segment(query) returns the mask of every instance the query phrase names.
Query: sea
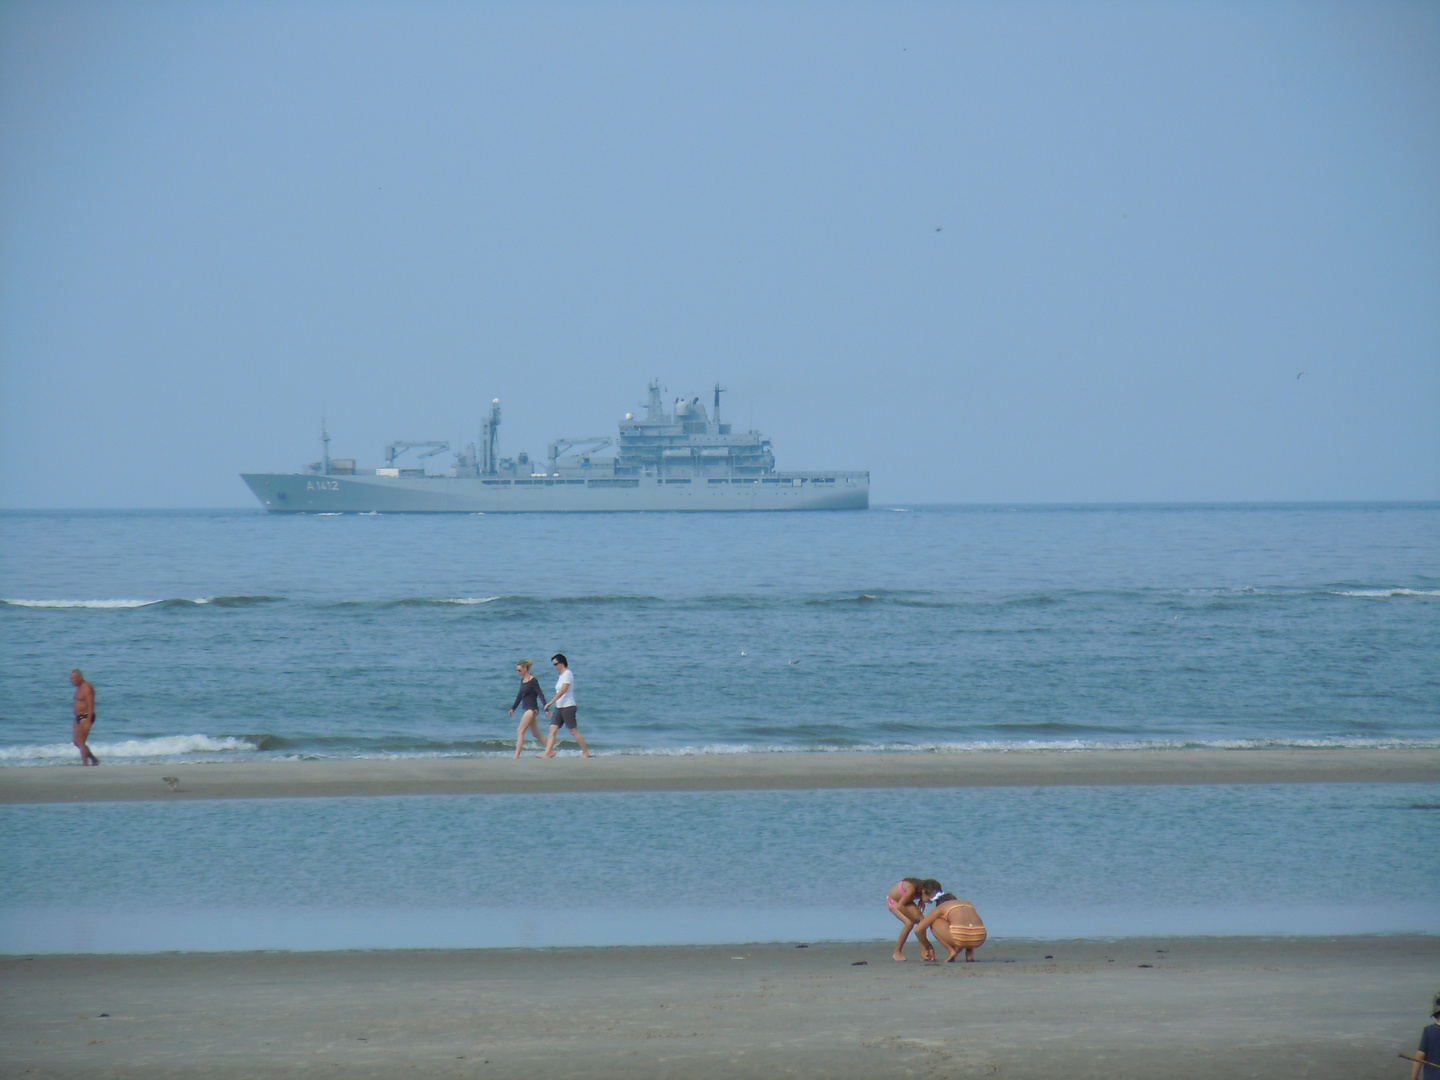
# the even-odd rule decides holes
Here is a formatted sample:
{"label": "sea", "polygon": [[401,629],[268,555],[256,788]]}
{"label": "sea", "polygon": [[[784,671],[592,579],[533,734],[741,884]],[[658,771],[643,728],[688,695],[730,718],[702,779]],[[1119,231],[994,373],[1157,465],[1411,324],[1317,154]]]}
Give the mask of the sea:
{"label": "sea", "polygon": [[[515,660],[529,657],[548,685],[552,653],[565,652],[575,675],[580,727],[596,754],[1089,752],[1101,748],[1440,747],[1440,503],[1409,504],[886,507],[817,514],[269,515],[259,512],[5,512],[0,526],[0,768],[71,768],[69,670],[80,666],[98,690],[92,746],[107,768],[249,760],[497,756],[514,753]],[[897,927],[878,898],[902,874],[934,876],[976,902],[995,936],[1440,931],[1436,846],[1440,785],[1334,785],[467,796],[0,807],[0,951],[593,945],[883,937]]]}

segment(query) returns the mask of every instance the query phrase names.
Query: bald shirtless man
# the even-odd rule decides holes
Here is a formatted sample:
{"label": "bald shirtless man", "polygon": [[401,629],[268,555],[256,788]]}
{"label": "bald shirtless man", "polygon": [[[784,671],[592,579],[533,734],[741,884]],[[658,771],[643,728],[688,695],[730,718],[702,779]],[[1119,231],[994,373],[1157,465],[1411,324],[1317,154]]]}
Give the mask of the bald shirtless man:
{"label": "bald shirtless man", "polygon": [[87,745],[88,735],[95,720],[96,697],[93,685],[86,681],[79,668],[71,670],[70,680],[75,689],[73,704],[74,714],[73,742],[81,752],[82,766],[94,765],[98,766],[100,762]]}

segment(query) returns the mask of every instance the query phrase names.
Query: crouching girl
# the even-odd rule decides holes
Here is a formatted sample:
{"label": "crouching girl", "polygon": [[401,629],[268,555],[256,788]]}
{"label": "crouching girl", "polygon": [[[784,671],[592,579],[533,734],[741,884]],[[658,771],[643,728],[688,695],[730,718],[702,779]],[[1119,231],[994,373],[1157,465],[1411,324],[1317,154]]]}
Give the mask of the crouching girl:
{"label": "crouching girl", "polygon": [[[930,898],[941,892],[941,884],[933,879],[920,879],[908,877],[902,879],[889,890],[886,899],[887,909],[904,924],[892,957],[895,961],[904,962],[903,947],[911,931],[924,918],[923,909]],[[922,958],[927,960],[935,958],[933,949],[925,938],[919,938]]]}
{"label": "crouching girl", "polygon": [[946,963],[955,961],[961,950],[965,950],[967,962],[973,962],[975,949],[983,944],[987,936],[986,928],[972,904],[949,893],[940,893],[935,899],[935,907],[916,924],[915,933],[923,951],[931,950],[925,931],[930,930],[948,952]]}

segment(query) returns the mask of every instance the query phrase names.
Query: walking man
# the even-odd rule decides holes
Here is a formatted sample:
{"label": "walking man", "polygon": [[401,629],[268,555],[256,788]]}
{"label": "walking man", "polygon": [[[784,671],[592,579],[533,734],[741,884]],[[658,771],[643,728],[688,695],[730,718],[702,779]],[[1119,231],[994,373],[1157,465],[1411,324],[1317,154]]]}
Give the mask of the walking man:
{"label": "walking man", "polygon": [[88,735],[95,720],[96,697],[93,685],[86,680],[79,668],[71,670],[70,680],[75,689],[73,702],[74,720],[72,741],[80,751],[83,766],[95,765],[99,766],[100,762],[87,745]]}
{"label": "walking man", "polygon": [[587,758],[592,757],[582,735],[578,730],[576,721],[577,709],[573,690],[574,678],[564,654],[557,653],[551,658],[558,675],[554,698],[545,706],[547,711],[553,706],[555,710],[551,721],[545,750],[541,756],[547,758],[554,758],[557,733],[562,725],[567,727],[581,748],[583,756]]}

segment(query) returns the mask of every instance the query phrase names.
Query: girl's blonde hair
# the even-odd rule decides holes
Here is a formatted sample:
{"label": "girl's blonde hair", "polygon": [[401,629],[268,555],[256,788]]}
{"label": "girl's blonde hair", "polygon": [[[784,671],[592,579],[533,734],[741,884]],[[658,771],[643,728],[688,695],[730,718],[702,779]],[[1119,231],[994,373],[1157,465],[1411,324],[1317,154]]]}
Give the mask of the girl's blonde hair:
{"label": "girl's blonde hair", "polygon": [[517,665],[521,667],[528,672],[532,669],[532,660],[528,659],[522,659],[517,661]]}

